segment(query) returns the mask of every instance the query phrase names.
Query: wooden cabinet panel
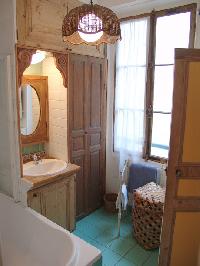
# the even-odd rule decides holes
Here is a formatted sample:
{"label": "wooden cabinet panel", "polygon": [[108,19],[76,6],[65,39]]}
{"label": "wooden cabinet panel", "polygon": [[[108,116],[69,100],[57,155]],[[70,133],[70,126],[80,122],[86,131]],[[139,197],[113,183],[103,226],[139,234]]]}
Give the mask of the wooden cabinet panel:
{"label": "wooden cabinet panel", "polygon": [[34,210],[41,214],[42,213],[41,198],[41,194],[40,192],[36,190],[37,191],[34,191],[28,192],[28,206]]}
{"label": "wooden cabinet panel", "polygon": [[88,99],[87,106],[88,106],[88,110],[87,114],[89,118],[86,125],[87,138],[88,162],[88,191],[89,191],[87,204],[89,213],[97,208],[101,205],[104,192],[105,168],[105,141],[104,143],[105,135],[105,123],[106,119],[104,111],[105,111],[105,74],[105,60],[97,60],[96,58],[90,57],[88,60],[88,71],[89,75],[88,86],[89,91],[87,99]]}
{"label": "wooden cabinet panel", "polygon": [[103,82],[102,77],[103,79],[102,72],[102,65],[98,63],[94,62],[90,62],[89,67],[89,72],[90,70],[89,77],[89,82],[90,82],[89,86],[90,94],[89,92],[90,99],[89,103],[90,111],[89,110],[90,118],[90,125],[89,123],[90,128],[102,127],[101,126],[101,92],[102,86],[101,82]]}
{"label": "wooden cabinet panel", "polygon": [[42,214],[49,219],[56,223],[58,223],[57,212],[57,195],[56,184],[52,184],[45,186],[42,190]]}
{"label": "wooden cabinet panel", "polygon": [[85,213],[86,205],[87,187],[87,183],[85,177],[85,161],[84,156],[79,156],[81,157],[73,157],[73,163],[80,166],[80,171],[77,173],[76,178],[76,216],[79,217],[83,217]]}
{"label": "wooden cabinet panel", "polygon": [[69,156],[71,161],[77,165],[81,166],[81,170],[77,176],[76,185],[77,198],[76,196],[77,217],[85,215],[99,207],[103,197],[105,181],[105,108],[106,101],[105,78],[105,60],[88,56],[72,55],[69,55],[69,76],[68,93],[69,135],[69,140],[68,144],[69,148]]}
{"label": "wooden cabinet panel", "polygon": [[69,219],[70,211],[70,199],[67,197],[70,196],[69,185],[69,181],[65,182],[58,183],[57,186],[56,191],[57,189],[57,223],[63,227],[70,228],[70,221],[67,217],[67,215]]}
{"label": "wooden cabinet panel", "polygon": [[64,178],[60,180],[41,187],[28,192],[28,206],[35,210],[54,222],[63,227],[71,231],[74,229],[75,223],[75,186],[74,184],[75,180],[75,176],[70,176],[72,177]]}
{"label": "wooden cabinet panel", "polygon": [[89,160],[90,172],[89,170],[88,181],[88,210],[91,211],[101,206],[102,195],[101,186],[101,179],[102,177],[100,169],[100,150],[97,149],[97,151],[94,151],[90,152]]}
{"label": "wooden cabinet panel", "polygon": [[97,48],[94,45],[93,47],[86,45],[77,45],[67,44],[63,42],[62,37],[62,24],[64,16],[67,14],[67,6],[68,4],[69,10],[76,7],[84,4],[76,0],[16,0],[17,18],[18,45],[29,46],[34,47],[46,50],[52,50],[65,52],[70,51],[74,53],[95,56],[100,57],[104,57],[104,44]]}

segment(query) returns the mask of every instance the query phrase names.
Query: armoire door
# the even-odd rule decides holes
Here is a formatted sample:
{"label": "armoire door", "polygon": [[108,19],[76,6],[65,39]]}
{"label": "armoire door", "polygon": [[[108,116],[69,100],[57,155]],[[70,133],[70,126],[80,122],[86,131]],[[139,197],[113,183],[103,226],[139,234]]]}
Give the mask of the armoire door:
{"label": "armoire door", "polygon": [[87,150],[86,148],[87,156],[87,211],[90,212],[101,206],[103,194],[104,194],[105,172],[105,127],[106,117],[105,108],[106,101],[105,94],[106,90],[105,83],[105,60],[93,57],[88,57],[87,64],[87,78],[86,82],[87,86],[86,97],[85,95],[86,105],[85,127]]}
{"label": "armoire door", "polygon": [[170,149],[168,166],[166,194],[162,232],[159,266],[195,266],[200,265],[200,50],[194,49],[176,49],[175,54],[175,67],[173,105],[171,130]]}
{"label": "armoire door", "polygon": [[77,217],[81,217],[101,206],[102,198],[104,193],[105,181],[105,127],[106,117],[105,113],[106,101],[105,72],[105,60],[103,59],[93,57],[70,54],[69,57],[69,73],[68,96],[68,124],[69,134],[68,138],[69,154],[70,160],[81,167],[76,179],[76,213]]}

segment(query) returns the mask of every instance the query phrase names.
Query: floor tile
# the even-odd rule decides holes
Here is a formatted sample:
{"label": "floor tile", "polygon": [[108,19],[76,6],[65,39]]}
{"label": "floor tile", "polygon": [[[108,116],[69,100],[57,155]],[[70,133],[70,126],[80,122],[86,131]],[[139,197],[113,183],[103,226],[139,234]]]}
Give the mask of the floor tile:
{"label": "floor tile", "polygon": [[130,240],[134,239],[132,230],[130,231],[120,231],[120,235],[125,239]]}
{"label": "floor tile", "polygon": [[124,258],[133,263],[137,265],[138,266],[139,266],[146,262],[148,258],[149,258],[151,253],[149,252],[151,251],[147,251],[141,247],[138,244],[129,251],[128,252],[124,257]]}
{"label": "floor tile", "polygon": [[106,249],[102,254],[103,265],[106,266],[114,266],[121,258],[122,257],[112,251],[108,249]]}
{"label": "floor tile", "polygon": [[84,218],[84,221],[88,223],[93,224],[96,226],[105,228],[106,229],[107,225],[108,227],[110,223],[109,222],[106,218],[105,220],[105,217],[100,217],[102,216],[98,217],[97,215],[93,216],[92,214]]}
{"label": "floor tile", "polygon": [[108,245],[109,249],[110,249],[116,253],[122,256],[124,255],[132,248],[137,244],[135,239],[132,238],[132,240],[127,240],[120,237],[120,238],[114,240],[110,243]]}
{"label": "floor tile", "polygon": [[77,230],[73,231],[73,235],[74,234],[80,238],[84,240],[85,240],[85,241],[90,243],[91,240],[93,240],[82,232],[76,229]]}
{"label": "floor tile", "polygon": [[132,263],[134,262],[131,262],[123,258],[115,265],[118,266],[138,266],[135,264]]}
{"label": "floor tile", "polygon": [[90,242],[89,243],[94,246],[100,250],[101,250],[102,253],[106,248],[106,246],[101,244],[96,241],[92,239],[88,241]]}
{"label": "floor tile", "polygon": [[121,221],[120,230],[120,236],[121,237],[117,238],[118,228],[118,218],[117,214],[110,214],[106,212],[104,208],[101,208],[76,223],[76,229],[73,233],[82,239],[99,249],[102,253],[102,266],[114,266],[112,265],[121,266],[157,266],[158,250],[147,251],[137,244],[133,234],[131,212],[123,213]]}
{"label": "floor tile", "polygon": [[93,239],[94,239],[99,235],[103,233],[106,229],[105,227],[101,226],[102,227],[98,226],[94,226],[92,223],[86,222],[82,223],[80,223],[77,225],[77,229],[82,232],[86,235]]}
{"label": "floor tile", "polygon": [[154,251],[152,251],[150,256],[144,264],[144,266],[158,266],[158,261],[159,251],[158,249]]}
{"label": "floor tile", "polygon": [[116,232],[112,230],[107,230],[105,231],[95,239],[95,240],[101,244],[106,245],[107,245],[112,241],[116,239]]}

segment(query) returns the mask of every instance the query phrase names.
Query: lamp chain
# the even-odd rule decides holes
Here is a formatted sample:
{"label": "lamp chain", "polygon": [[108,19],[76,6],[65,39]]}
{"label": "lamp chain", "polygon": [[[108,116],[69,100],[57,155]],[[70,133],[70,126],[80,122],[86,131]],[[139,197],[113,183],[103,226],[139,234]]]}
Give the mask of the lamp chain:
{"label": "lamp chain", "polygon": [[93,5],[93,1],[91,0],[90,3],[92,5]]}

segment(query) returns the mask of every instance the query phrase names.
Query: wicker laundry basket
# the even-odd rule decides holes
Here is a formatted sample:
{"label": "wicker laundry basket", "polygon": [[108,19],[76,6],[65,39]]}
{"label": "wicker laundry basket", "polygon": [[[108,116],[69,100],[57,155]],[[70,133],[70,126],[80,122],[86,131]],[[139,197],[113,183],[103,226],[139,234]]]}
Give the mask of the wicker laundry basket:
{"label": "wicker laundry basket", "polygon": [[159,247],[160,243],[160,237],[162,221],[165,190],[155,183],[151,182],[142,187],[139,188],[134,191],[134,203],[133,207],[132,216],[134,235],[139,244],[146,249],[153,249]]}

